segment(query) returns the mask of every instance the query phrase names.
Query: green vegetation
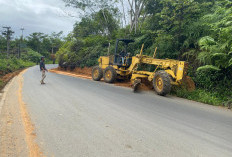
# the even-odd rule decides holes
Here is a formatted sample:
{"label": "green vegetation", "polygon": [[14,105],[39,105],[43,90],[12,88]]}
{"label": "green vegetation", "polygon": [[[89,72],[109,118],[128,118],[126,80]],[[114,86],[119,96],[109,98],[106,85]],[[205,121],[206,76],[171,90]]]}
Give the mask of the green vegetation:
{"label": "green vegetation", "polygon": [[[56,33],[54,32],[50,34],[50,35],[38,32],[35,32],[24,38],[25,39],[19,38],[13,38],[13,36],[11,36],[10,47],[9,46],[10,52],[9,50],[10,55],[9,58],[15,57],[19,58],[19,57],[25,60],[29,60],[37,63],[36,58],[41,56],[45,56],[47,60],[52,60],[51,54],[56,54],[56,53],[62,44],[63,42],[62,34],[63,32]],[[0,58],[7,58],[7,44],[6,35],[2,34],[1,36],[0,34]],[[20,51],[20,55],[22,56],[19,56],[19,50]]]}
{"label": "green vegetation", "polygon": [[[5,60],[1,60],[0,67],[3,74],[14,70],[21,66],[20,63],[15,64],[11,63],[15,61],[19,62],[28,61],[36,63],[41,55],[45,56],[48,63],[54,62],[57,57],[59,64],[64,64],[70,68],[81,67],[90,67],[96,65],[99,56],[106,55],[114,53],[114,46],[116,38],[128,38],[136,40],[128,49],[132,56],[138,53],[144,42],[144,54],[152,56],[156,46],[158,49],[156,57],[162,59],[166,58],[182,60],[189,62],[189,76],[191,76],[196,84],[197,90],[192,92],[188,92],[180,88],[173,90],[173,94],[185,98],[215,105],[222,105],[232,101],[232,89],[231,91],[232,82],[232,2],[228,0],[135,0],[90,0],[86,1],[82,0],[63,0],[67,7],[75,8],[83,15],[80,21],[76,22],[72,32],[62,39],[62,32],[57,33],[53,33],[49,35],[37,32],[30,34],[26,39],[16,39],[11,42],[11,50],[17,52],[20,41],[23,43],[21,56],[21,60],[13,59]],[[6,51],[6,38],[0,35],[0,52]],[[6,58],[6,55],[1,54],[0,58]]]}
{"label": "green vegetation", "polygon": [[[51,63],[55,62],[55,54],[58,50],[62,44],[62,32],[56,33],[52,33],[49,35],[35,32],[35,33],[30,34],[29,36],[24,39],[18,39],[18,38],[11,40],[10,45],[10,54],[8,58],[7,57],[6,49],[7,42],[6,37],[0,35],[0,77],[8,73],[13,72],[17,70],[37,64],[40,62],[40,57],[45,55],[46,59],[46,63]],[[19,54],[19,49],[20,51],[20,57]]]}
{"label": "green vegetation", "polygon": [[[21,59],[13,58],[9,59],[0,59],[0,90],[2,89],[9,79],[7,78],[3,80],[2,81],[1,77],[9,73],[14,72],[18,70],[22,69],[35,65],[35,63],[29,61],[25,61]],[[11,78],[10,75],[9,78]]]}
{"label": "green vegetation", "polygon": [[35,65],[35,63],[29,61],[25,61],[20,59],[13,58],[11,59],[0,59],[0,76],[2,76],[8,73],[13,72],[17,70],[21,69]]}
{"label": "green vegetation", "polygon": [[2,80],[0,80],[0,88],[3,87],[4,84]]}
{"label": "green vegetation", "polygon": [[44,56],[48,59],[51,59],[50,55],[53,54],[55,54],[60,47],[62,43],[62,38],[61,36],[63,32],[55,33],[54,31],[51,35],[43,34],[45,33],[36,32],[31,34],[25,39],[26,48],[27,47],[43,56]]}
{"label": "green vegetation", "polygon": [[[9,79],[2,79],[4,75],[26,68],[37,64],[40,62],[40,57],[45,55],[46,59],[46,63],[55,63],[55,54],[60,47],[62,43],[62,32],[56,33],[52,33],[51,35],[47,35],[42,33],[33,33],[24,39],[20,38],[20,39],[16,38],[14,39],[11,35],[11,39],[9,48],[10,50],[8,54],[7,51],[7,40],[6,32],[1,33],[3,36],[0,35],[0,89],[5,85],[7,80]],[[19,53],[20,50],[20,55]]]}
{"label": "green vegetation", "polygon": [[21,58],[24,60],[29,61],[36,63],[38,63],[40,61],[40,57],[43,56],[41,54],[37,52],[32,50],[33,49],[26,49],[26,51],[22,54]]}
{"label": "green vegetation", "polygon": [[[109,42],[111,45],[109,53],[113,54],[114,43],[116,38],[128,38],[135,39],[135,43],[129,48],[131,55],[138,53],[140,48],[143,43],[145,44],[144,53],[151,56],[157,46],[158,48],[157,58],[168,58],[182,60],[189,62],[189,74],[194,80],[198,89],[192,92],[188,92],[180,88],[173,90],[173,95],[214,105],[222,105],[231,100],[232,90],[231,91],[232,81],[232,11],[232,2],[228,0],[175,0],[127,0],[131,3],[123,6],[126,2],[121,0],[114,4],[114,0],[107,1],[105,0],[98,1],[64,0],[67,6],[75,8],[86,12],[84,17],[78,22],[74,26],[73,32],[66,37],[64,43],[57,53],[60,65],[64,62],[68,66],[72,68],[76,66],[84,67],[96,65],[98,57],[102,55],[108,55]],[[118,7],[120,4],[123,9],[119,10]],[[126,17],[129,17],[131,20],[127,22]]]}
{"label": "green vegetation", "polygon": [[177,96],[180,97],[195,101],[209,104],[217,106],[227,106],[227,102],[229,102],[232,100],[227,98],[230,97],[232,93],[232,92],[228,90],[224,92],[220,92],[216,90],[214,91],[210,91],[200,88],[199,88],[194,91],[191,91],[191,92],[184,89],[176,89],[172,91],[172,94]]}

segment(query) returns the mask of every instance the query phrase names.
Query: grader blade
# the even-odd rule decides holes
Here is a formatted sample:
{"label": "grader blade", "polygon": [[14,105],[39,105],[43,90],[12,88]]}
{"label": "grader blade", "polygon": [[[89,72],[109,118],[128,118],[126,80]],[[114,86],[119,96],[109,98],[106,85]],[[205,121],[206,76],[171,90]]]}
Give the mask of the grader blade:
{"label": "grader blade", "polygon": [[185,76],[183,79],[182,87],[184,87],[187,91],[191,91],[190,92],[195,90],[196,88],[195,84],[193,80],[190,76]]}
{"label": "grader blade", "polygon": [[138,93],[140,91],[141,81],[140,79],[136,80],[135,80],[133,84],[133,91],[134,93]]}

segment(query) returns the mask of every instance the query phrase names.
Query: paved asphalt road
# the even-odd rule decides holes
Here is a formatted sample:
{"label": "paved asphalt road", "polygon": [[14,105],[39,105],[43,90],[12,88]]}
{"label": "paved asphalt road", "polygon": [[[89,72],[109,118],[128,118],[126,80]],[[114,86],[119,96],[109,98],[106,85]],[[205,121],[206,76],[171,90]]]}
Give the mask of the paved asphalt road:
{"label": "paved asphalt road", "polygon": [[150,92],[144,92],[135,94],[128,88],[118,87],[101,82],[96,82],[89,80],[60,75],[49,72],[46,79],[47,85],[39,85],[40,74],[37,66],[29,69],[24,75],[23,97],[36,129],[37,137],[37,142],[46,156],[67,157],[133,157],[141,156],[146,157],[189,157],[203,156],[214,157],[232,157],[232,112],[225,109],[211,106],[171,97],[162,97]]}

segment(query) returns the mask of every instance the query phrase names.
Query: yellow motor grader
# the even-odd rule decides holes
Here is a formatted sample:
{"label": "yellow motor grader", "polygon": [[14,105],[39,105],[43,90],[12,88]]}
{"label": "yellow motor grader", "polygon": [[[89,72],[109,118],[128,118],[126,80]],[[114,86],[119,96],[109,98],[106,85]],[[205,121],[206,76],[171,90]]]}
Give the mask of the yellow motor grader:
{"label": "yellow motor grader", "polygon": [[[127,51],[128,44],[134,42],[133,40],[125,39],[117,39],[116,44],[115,50],[115,54],[107,56],[102,56],[98,59],[99,65],[92,68],[92,80],[99,81],[103,77],[105,82],[109,83],[113,83],[117,78],[126,79],[130,78],[135,88],[136,84],[141,83],[141,80],[147,80],[153,84],[154,89],[158,94],[163,96],[169,93],[172,85],[177,85],[175,86],[181,85],[187,73],[187,69],[188,65],[187,62],[169,59],[159,59],[155,58],[157,47],[154,53],[153,57],[145,55],[143,55],[143,50],[144,46],[143,44],[140,53],[135,56],[131,56]],[[141,65],[150,65],[154,67],[152,71],[145,70],[138,67]],[[125,47],[118,55],[118,45],[120,42],[124,42]]]}

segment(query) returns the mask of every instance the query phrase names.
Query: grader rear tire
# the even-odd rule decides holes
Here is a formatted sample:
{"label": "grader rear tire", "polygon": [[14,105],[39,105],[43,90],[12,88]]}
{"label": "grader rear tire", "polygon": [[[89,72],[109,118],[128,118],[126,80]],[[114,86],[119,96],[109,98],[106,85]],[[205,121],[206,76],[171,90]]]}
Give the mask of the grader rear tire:
{"label": "grader rear tire", "polygon": [[164,71],[160,71],[156,72],[154,77],[153,80],[153,85],[154,89],[158,95],[164,96],[169,93],[170,93],[171,89],[171,85],[170,76]]}
{"label": "grader rear tire", "polygon": [[104,81],[107,83],[111,83],[115,82],[117,75],[117,74],[115,70],[112,66],[108,66],[104,71]]}
{"label": "grader rear tire", "polygon": [[100,81],[103,76],[103,71],[99,66],[95,66],[94,68],[93,66],[92,73],[92,79],[95,81]]}

